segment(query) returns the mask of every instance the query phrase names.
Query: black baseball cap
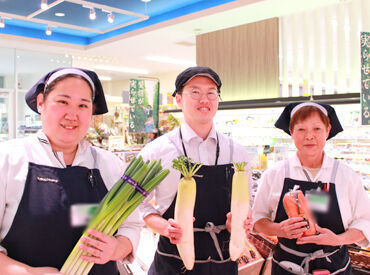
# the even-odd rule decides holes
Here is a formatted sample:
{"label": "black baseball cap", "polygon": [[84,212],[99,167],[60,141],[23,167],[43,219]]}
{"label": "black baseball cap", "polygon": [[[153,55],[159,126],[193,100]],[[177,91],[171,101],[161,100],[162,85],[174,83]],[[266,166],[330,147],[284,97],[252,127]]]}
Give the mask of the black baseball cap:
{"label": "black baseball cap", "polygon": [[172,95],[173,96],[175,96],[177,92],[180,92],[185,85],[189,81],[196,76],[204,76],[209,78],[216,84],[218,89],[218,93],[220,93],[220,89],[222,85],[221,79],[220,78],[217,73],[210,68],[208,67],[200,66],[196,66],[194,67],[190,67],[185,70],[178,75],[175,82],[175,86],[176,88]]}
{"label": "black baseball cap", "polygon": [[314,106],[322,112],[329,118],[331,126],[331,131],[330,129],[329,135],[327,139],[329,139],[333,137],[343,130],[334,108],[327,104],[312,102],[295,102],[287,105],[284,109],[277,121],[276,120],[275,126],[290,135],[289,127],[291,118],[297,110],[305,106]]}
{"label": "black baseball cap", "polygon": [[44,92],[46,87],[51,83],[58,78],[62,76],[71,74],[74,75],[79,75],[87,81],[91,87],[93,95],[94,115],[98,115],[103,114],[108,112],[108,108],[106,102],[103,89],[100,81],[96,73],[93,71],[88,70],[74,67],[68,68],[59,68],[52,71],[47,74],[38,81],[27,93],[25,97],[27,105],[34,111],[38,114],[37,107],[37,94]]}

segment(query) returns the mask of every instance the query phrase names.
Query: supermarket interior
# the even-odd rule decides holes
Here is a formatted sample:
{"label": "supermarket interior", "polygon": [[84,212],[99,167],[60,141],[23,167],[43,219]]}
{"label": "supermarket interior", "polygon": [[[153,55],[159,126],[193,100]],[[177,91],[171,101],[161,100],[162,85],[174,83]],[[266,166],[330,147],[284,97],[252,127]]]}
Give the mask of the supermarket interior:
{"label": "supermarket interior", "polygon": [[[93,116],[90,126],[85,138],[93,145],[112,152],[127,166],[151,140],[177,129],[184,121],[184,114],[173,96],[176,76],[190,66],[208,66],[218,73],[222,81],[219,105],[213,124],[217,130],[242,145],[251,155],[251,207],[263,173],[268,169],[294,155],[297,151],[292,137],[273,126],[286,105],[298,101],[319,102],[333,106],[343,127],[344,131],[327,141],[324,150],[328,156],[346,164],[357,173],[370,199],[370,0],[314,0],[308,1],[286,0],[183,0],[179,1],[147,0],[114,1],[110,0],[0,0],[0,143],[35,135],[42,127],[41,116],[30,109],[25,102],[25,95],[42,76],[59,67],[77,67],[95,71],[102,83],[108,108],[107,114]],[[247,237],[242,255],[237,259],[239,274],[271,274],[272,252],[278,244],[278,237],[252,232]],[[118,264],[121,274],[147,275],[156,251],[159,234],[145,226],[141,231],[139,244],[134,261]],[[370,248],[353,244],[348,247],[354,274],[370,274]]]}

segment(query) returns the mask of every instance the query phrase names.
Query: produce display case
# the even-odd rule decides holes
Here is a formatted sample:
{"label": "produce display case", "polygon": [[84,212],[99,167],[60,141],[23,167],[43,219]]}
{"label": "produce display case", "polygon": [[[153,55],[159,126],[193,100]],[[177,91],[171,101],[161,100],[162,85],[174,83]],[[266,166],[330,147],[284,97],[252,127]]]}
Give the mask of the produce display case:
{"label": "produce display case", "polygon": [[238,274],[241,275],[256,275],[260,274],[261,269],[265,260],[264,259],[253,244],[250,241],[246,240],[245,245],[245,247],[241,257],[236,260],[238,264]]}
{"label": "produce display case", "polygon": [[369,275],[370,273],[370,247],[367,249],[362,248],[354,246],[349,246],[348,251],[351,259],[351,263],[352,263],[354,269],[358,270],[362,270],[367,271]]}
{"label": "produce display case", "polygon": [[262,257],[266,259],[270,256],[272,251],[277,244],[278,241],[276,237],[268,237],[262,234],[258,233],[250,233],[248,237],[249,241],[254,245]]}

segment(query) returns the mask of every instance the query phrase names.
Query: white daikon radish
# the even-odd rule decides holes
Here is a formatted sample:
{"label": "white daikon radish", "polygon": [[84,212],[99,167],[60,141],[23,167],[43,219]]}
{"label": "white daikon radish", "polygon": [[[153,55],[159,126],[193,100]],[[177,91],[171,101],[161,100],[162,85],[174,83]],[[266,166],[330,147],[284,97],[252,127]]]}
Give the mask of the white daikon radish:
{"label": "white daikon radish", "polygon": [[240,257],[242,253],[245,246],[245,242],[246,234],[244,228],[244,222],[248,215],[250,205],[249,194],[249,189],[248,176],[247,171],[243,169],[247,162],[242,162],[240,163],[234,163],[235,172],[233,176],[232,185],[231,210],[231,233],[229,249],[230,256],[233,261]]}
{"label": "white daikon radish", "polygon": [[193,215],[196,196],[196,183],[193,176],[199,169],[203,165],[191,164],[191,159],[181,156],[173,160],[173,168],[179,170],[183,176],[180,180],[178,187],[175,209],[174,219],[179,224],[182,229],[182,235],[181,242],[177,246],[180,256],[187,270],[192,270],[195,262],[194,240],[193,225]]}

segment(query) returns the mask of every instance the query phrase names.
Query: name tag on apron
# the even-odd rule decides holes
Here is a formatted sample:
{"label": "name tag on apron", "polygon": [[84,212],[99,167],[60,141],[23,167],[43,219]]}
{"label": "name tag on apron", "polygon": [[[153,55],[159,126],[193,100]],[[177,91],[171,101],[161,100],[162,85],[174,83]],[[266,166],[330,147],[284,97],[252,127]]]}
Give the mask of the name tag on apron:
{"label": "name tag on apron", "polygon": [[72,227],[75,227],[86,226],[95,214],[98,207],[98,204],[75,204],[71,206],[70,210],[70,214],[71,220],[70,222]]}
{"label": "name tag on apron", "polygon": [[329,208],[330,198],[329,194],[320,190],[313,190],[309,191],[306,191],[305,195],[309,207],[312,212],[321,213],[327,213],[327,212]]}

